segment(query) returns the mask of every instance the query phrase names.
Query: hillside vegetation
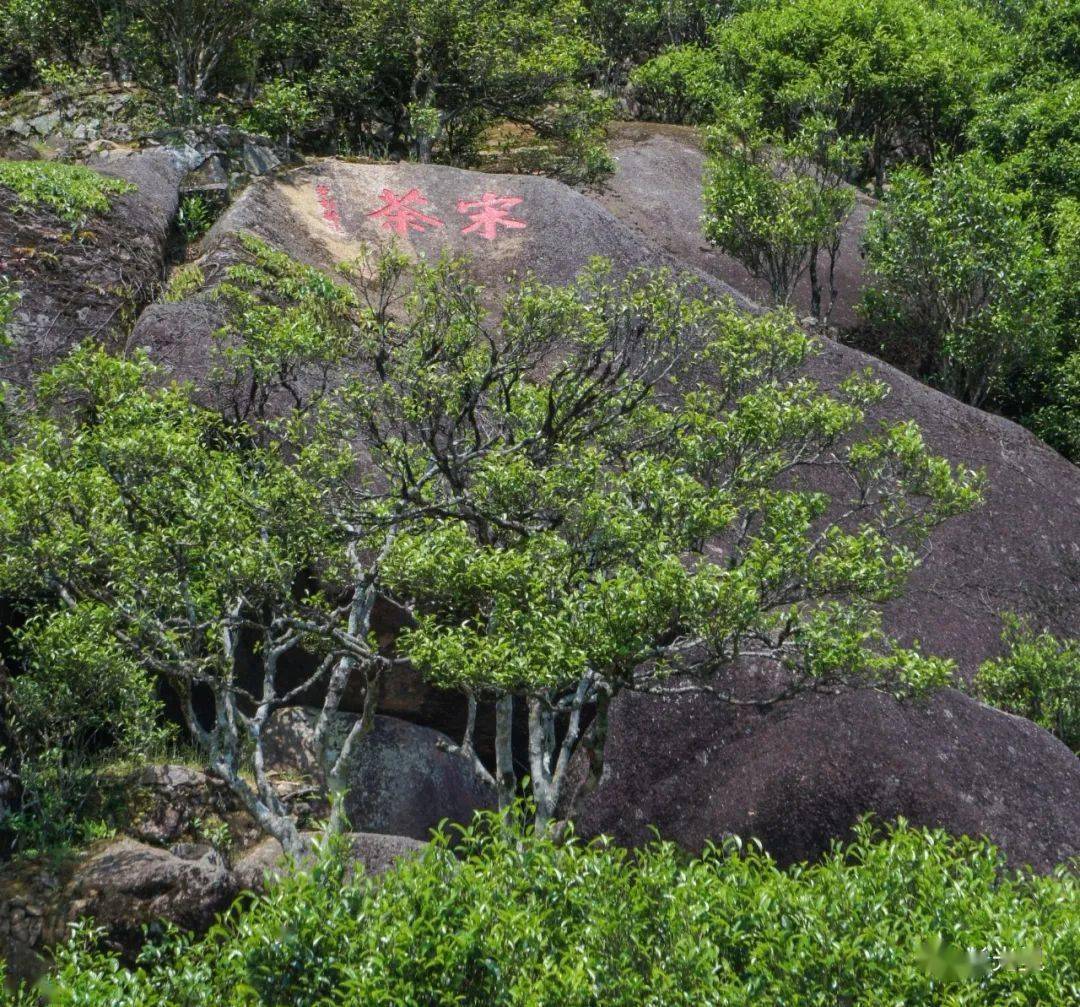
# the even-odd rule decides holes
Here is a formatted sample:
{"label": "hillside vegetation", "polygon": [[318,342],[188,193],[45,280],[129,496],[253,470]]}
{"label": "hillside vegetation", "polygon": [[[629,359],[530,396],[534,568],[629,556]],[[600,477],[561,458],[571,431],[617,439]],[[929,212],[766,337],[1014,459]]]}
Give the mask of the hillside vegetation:
{"label": "hillside vegetation", "polygon": [[205,938],[194,943],[180,936],[144,951],[141,967],[131,973],[109,955],[94,951],[94,932],[85,929],[61,954],[56,975],[45,988],[51,1003],[65,1007],[208,1007],[453,1004],[469,1007],[688,1007],[790,1002],[825,1007],[837,1004],[1067,1005],[1080,998],[1080,919],[1076,876],[1006,879],[994,849],[983,843],[898,826],[884,835],[864,826],[856,842],[813,866],[783,873],[757,850],[715,849],[692,861],[665,843],[635,852],[573,841],[557,844],[490,817],[459,835],[440,834],[417,859],[377,882],[349,880],[331,847],[314,871],[294,877],[249,906],[238,908]]}
{"label": "hillside vegetation", "polygon": [[[0,1005],[76,1007],[784,1005],[814,1007],[1071,1007],[1080,1003],[1080,888],[1069,816],[1080,791],[1080,523],[1050,502],[1014,535],[1001,496],[1065,498],[1080,455],[1080,0],[0,0],[0,689]],[[655,120],[669,144],[643,177],[667,186],[664,158],[684,143],[703,215],[676,243],[633,230],[596,203],[616,164],[613,119]],[[983,512],[1000,534],[1001,593],[990,596],[960,562]],[[688,246],[735,263],[765,292],[759,309],[684,252]],[[861,262],[853,324],[833,316],[855,219]],[[990,748],[1021,765],[1009,785],[1048,805],[1042,816],[992,790]],[[758,812],[776,797],[796,855],[761,849]],[[935,641],[896,618],[917,583],[921,607],[948,606]],[[778,793],[709,791],[727,755]],[[830,749],[825,704],[851,699],[868,715]],[[939,753],[915,800],[913,747]],[[87,140],[114,106],[126,141]],[[922,825],[862,818],[878,798]],[[941,541],[950,577],[920,578]],[[814,790],[813,823],[784,802]],[[781,743],[767,760],[748,740],[758,730]],[[798,760],[822,741],[819,780]],[[837,763],[878,743],[864,766]]]}

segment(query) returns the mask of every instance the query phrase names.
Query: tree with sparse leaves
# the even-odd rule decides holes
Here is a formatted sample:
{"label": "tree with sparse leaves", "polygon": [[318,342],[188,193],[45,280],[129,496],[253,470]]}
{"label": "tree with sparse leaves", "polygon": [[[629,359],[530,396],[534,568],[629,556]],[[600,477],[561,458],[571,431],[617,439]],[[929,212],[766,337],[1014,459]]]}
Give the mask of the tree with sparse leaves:
{"label": "tree with sparse leaves", "polygon": [[[844,223],[854,207],[855,195],[845,179],[861,156],[862,145],[833,136],[827,121],[808,122],[794,139],[789,141],[758,126],[756,111],[733,114],[725,122],[710,131],[704,198],[704,228],[707,238],[746,267],[752,276],[767,282],[773,304],[788,305],[800,280],[809,270],[811,290],[811,314],[820,321],[827,322],[837,295],[835,273]],[[819,259],[825,257],[827,289],[823,291]]]}
{"label": "tree with sparse leaves", "polygon": [[[978,480],[930,454],[911,423],[859,437],[864,406],[883,395],[882,386],[858,377],[831,396],[797,373],[814,345],[782,317],[751,319],[696,295],[692,283],[661,272],[617,279],[600,263],[565,289],[526,279],[512,288],[494,319],[462,261],[412,266],[394,252],[354,265],[355,287],[344,286],[249,239],[249,260],[229,268],[214,294],[229,313],[208,391],[218,408],[196,404],[186,389],[158,385],[146,366],[84,349],[43,380],[0,467],[0,585],[39,586],[38,620],[48,624],[91,609],[108,617],[80,623],[175,688],[194,740],[264,828],[295,852],[300,838],[266,772],[261,733],[275,711],[315,687],[325,696],[316,736],[331,790],[338,789],[349,749],[371,725],[379,678],[406,658],[437,683],[465,691],[473,714],[459,749],[497,783],[505,806],[520,786],[509,745],[515,703],[528,711],[531,785],[539,824],[549,824],[566,793],[567,767],[579,748],[589,753],[588,789],[600,777],[611,700],[621,691],[711,691],[719,701],[741,701],[715,690],[715,672],[748,660],[762,671],[761,702],[862,684],[904,691],[941,683],[949,665],[900,649],[880,633],[876,606],[899,591],[932,527],[976,502]],[[383,593],[413,617],[393,656],[380,652],[371,635],[374,600]],[[482,766],[471,741],[477,705],[487,698],[496,705],[496,764]],[[835,499],[800,484],[803,467],[825,463],[848,473],[852,495]],[[365,712],[342,741],[327,729],[347,685],[366,684]],[[319,657],[308,680],[288,690],[280,682],[280,659],[300,645]],[[210,692],[214,716],[204,723],[195,707],[195,690]],[[245,676],[244,641],[253,641],[262,673]],[[250,753],[254,782],[241,770]]]}

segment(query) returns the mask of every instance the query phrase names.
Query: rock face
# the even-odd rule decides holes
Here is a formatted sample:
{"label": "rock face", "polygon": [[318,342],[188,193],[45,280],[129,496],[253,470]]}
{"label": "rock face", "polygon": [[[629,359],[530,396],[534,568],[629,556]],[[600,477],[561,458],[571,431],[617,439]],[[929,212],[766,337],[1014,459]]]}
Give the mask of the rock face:
{"label": "rock face", "polygon": [[[478,776],[468,759],[443,749],[451,740],[438,732],[390,717],[377,716],[372,730],[356,743],[347,772],[348,791],[344,807],[353,829],[425,840],[440,821],[468,822],[476,810],[496,806],[494,789]],[[279,772],[294,773],[320,780],[322,776],[314,744],[315,711],[292,707],[276,714],[264,733],[267,766]],[[339,714],[332,729],[341,738],[349,731],[356,718],[348,714]]]}
{"label": "rock face", "polygon": [[[699,219],[700,205],[693,171],[675,172],[677,151],[700,161],[700,150],[682,143],[665,149],[672,185],[657,205],[634,208],[635,231],[589,198],[559,183],[535,177],[486,175],[435,166],[350,164],[328,160],[252,184],[205,238],[204,271],[211,286],[236,254],[235,234],[250,231],[301,260],[328,269],[379,241],[395,241],[413,255],[431,258],[444,250],[471,256],[476,277],[496,296],[511,273],[532,271],[543,281],[568,282],[597,254],[610,258],[618,270],[664,266],[693,271],[718,295],[737,296],[719,277],[724,267],[706,254],[689,221]],[[927,651],[952,656],[966,675],[1000,650],[1001,611],[1023,612],[1060,634],[1080,634],[1080,471],[1014,423],[966,406],[853,349],[826,340],[808,369],[825,387],[833,387],[851,372],[869,368],[892,388],[868,422],[912,418],[919,423],[933,449],[959,463],[986,471],[988,491],[984,507],[937,530],[931,551],[904,596],[886,612],[887,628],[908,642],[918,640]],[[197,295],[185,302],[153,305],[141,318],[131,338],[179,374],[197,380],[207,375],[211,334],[221,321],[215,306]],[[488,193],[493,203],[488,231],[476,206]],[[827,489],[826,475],[810,473],[806,484]],[[665,249],[650,245],[646,235],[659,235]],[[624,173],[636,170],[624,157]],[[416,219],[417,211],[438,223]]]}
{"label": "rock face", "polygon": [[[417,840],[399,836],[364,833],[353,833],[348,836],[352,856],[356,864],[367,876],[376,876],[389,870],[402,859],[418,855],[424,848],[425,844]],[[278,841],[272,838],[266,838],[247,852],[234,866],[234,873],[237,880],[244,889],[257,892],[263,890],[267,881],[278,877],[282,872],[285,860],[282,848]],[[315,838],[316,833],[303,833],[309,839]]]}
{"label": "rock face", "polygon": [[886,822],[902,816],[917,825],[943,828],[955,834],[985,835],[1003,850],[1013,865],[1045,870],[1080,855],[1080,759],[1043,729],[951,690],[926,701],[902,703],[878,693],[864,692],[838,697],[811,697],[768,711],[721,709],[700,698],[658,703],[641,696],[623,696],[615,703],[606,772],[598,789],[588,798],[577,826],[583,835],[609,834],[622,844],[638,844],[651,839],[650,824],[658,826],[662,835],[693,851],[727,834],[756,837],[783,864],[817,857],[867,812]]}
{"label": "rock face", "polygon": [[[927,710],[891,707],[879,696],[807,700],[770,714],[733,716],[702,697],[674,707],[657,698],[627,698],[614,710],[608,778],[586,808],[586,822],[629,839],[642,837],[646,821],[690,846],[769,818],[768,839],[785,858],[813,852],[867,809],[994,836],[1018,859],[1043,866],[1076,850],[1079,762],[1048,737],[1034,730],[955,696]],[[376,241],[396,241],[413,256],[469,253],[478,279],[496,296],[510,273],[532,270],[542,281],[567,282],[596,255],[607,256],[618,270],[662,266],[689,269],[713,292],[733,297],[724,263],[698,238],[700,150],[684,138],[663,143],[646,138],[643,151],[619,150],[620,170],[611,184],[622,196],[601,196],[618,218],[593,199],[546,179],[478,174],[433,166],[321,163],[253,184],[213,229],[202,263],[211,286],[235,253],[237,232],[249,231],[311,264],[329,269]],[[984,507],[941,528],[905,595],[886,610],[886,628],[904,641],[956,660],[964,676],[999,650],[1000,612],[1016,611],[1061,634],[1080,634],[1080,471],[1013,423],[963,405],[850,348],[826,341],[808,371],[828,388],[854,371],[870,368],[892,391],[868,422],[914,418],[935,450],[962,464],[986,470],[988,490]],[[141,320],[134,338],[177,372],[197,380],[205,371],[213,310],[198,296],[184,303],[154,306]],[[817,809],[803,822],[780,816],[774,793],[811,792],[817,779]],[[1023,810],[1013,818],[993,795],[993,774],[979,772],[980,759],[961,757],[969,750],[1009,780],[1009,800]],[[766,752],[788,751],[806,782],[780,787],[787,771]],[[808,473],[805,484],[828,490],[827,475]],[[1003,755],[1011,743],[1021,754],[1014,762]],[[732,779],[745,784],[734,804]],[[1020,801],[1024,789],[1039,799]],[[726,755],[727,743],[743,754]]]}
{"label": "rock face", "polygon": [[[768,284],[751,276],[743,265],[707,243],[702,234],[702,180],[706,160],[700,131],[691,127],[642,122],[614,123],[609,132],[609,145],[617,170],[587,193],[649,241],[672,255],[716,277],[751,298],[765,302],[768,298]],[[855,206],[844,228],[835,278],[839,295],[829,322],[838,325],[852,325],[858,322],[854,309],[861,292],[864,265],[859,245],[874,200],[857,191]],[[800,317],[810,313],[810,287],[808,275],[803,277],[796,289],[792,305]],[[820,259],[821,277],[827,289],[827,258],[823,253]]]}
{"label": "rock face", "polygon": [[182,845],[171,851],[153,847],[125,837],[107,842],[80,859],[53,870],[42,864],[23,865],[0,876],[0,952],[20,976],[31,976],[38,952],[66,938],[70,923],[91,917],[105,932],[108,945],[132,957],[145,940],[143,927],[159,927],[164,920],[186,929],[204,931],[238,893],[241,887],[220,856],[208,846]]}
{"label": "rock face", "polygon": [[6,376],[18,382],[51,365],[78,342],[88,339],[115,340],[155,292],[163,271],[170,227],[178,205],[180,180],[187,167],[177,153],[162,150],[143,154],[115,154],[90,163],[97,171],[133,182],[138,189],[118,198],[109,214],[89,221],[73,238],[71,226],[48,212],[16,212],[11,192],[0,188],[0,272],[10,275],[21,294],[10,331],[16,343],[10,364],[5,364]]}

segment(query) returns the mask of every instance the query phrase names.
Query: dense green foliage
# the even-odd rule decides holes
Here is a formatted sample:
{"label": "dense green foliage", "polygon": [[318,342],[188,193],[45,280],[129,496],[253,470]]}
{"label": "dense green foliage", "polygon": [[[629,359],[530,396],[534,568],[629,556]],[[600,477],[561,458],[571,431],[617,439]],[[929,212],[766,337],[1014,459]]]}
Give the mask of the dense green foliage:
{"label": "dense green foliage", "polygon": [[[769,279],[773,300],[784,302],[800,274],[817,269],[813,196],[833,167],[832,143],[848,140],[841,179],[874,187],[886,199],[865,237],[871,284],[864,303],[867,326],[853,337],[863,346],[965,400],[1019,419],[1068,456],[1080,459],[1080,315],[1077,310],[1077,200],[1080,189],[1080,73],[1074,0],[1000,4],[918,0],[750,0],[710,27],[706,40],[670,48],[640,66],[632,76],[646,110],[663,118],[717,123],[725,136],[752,111],[757,127],[738,142],[714,145],[706,198],[706,234],[760,277]],[[808,162],[801,141],[809,126],[828,140]],[[819,278],[812,273],[815,315],[822,316]],[[770,157],[761,158],[759,137],[768,138]],[[778,284],[770,273],[792,278]]]}
{"label": "dense green foliage", "polygon": [[[811,314],[826,321],[836,296],[834,274],[843,224],[854,206],[854,192],[843,180],[859,158],[864,145],[836,138],[828,123],[820,119],[805,123],[791,139],[764,130],[753,120],[738,124],[734,116],[708,134],[710,158],[705,182],[703,226],[707,238],[744,264],[752,275],[768,282],[773,303],[788,305],[800,278],[809,270],[811,283]],[[828,288],[825,296],[818,270],[822,251],[828,258]]]}
{"label": "dense green foliage", "polygon": [[760,101],[763,126],[793,136],[809,116],[826,115],[839,136],[867,141],[865,156],[856,177],[882,181],[888,165],[913,158],[924,161],[956,145],[1000,57],[1002,35],[989,20],[962,2],[926,2],[922,0],[838,0],[753,0],[711,31],[708,46],[663,56],[662,62],[644,67],[635,77],[648,89],[661,94],[689,83],[689,107],[699,115],[722,115],[734,96]]}
{"label": "dense green foliage", "polygon": [[1052,732],[1080,755],[1080,640],[1060,640],[1047,632],[1036,632],[1022,620],[1012,617],[1007,622],[1003,640],[1008,649],[1004,657],[983,663],[976,680],[977,692],[988,702],[1034,721]]}
{"label": "dense green foliage", "polygon": [[908,341],[919,374],[930,378],[956,396],[975,405],[1029,400],[1058,348],[1053,262],[1037,230],[1030,227],[1023,213],[1024,200],[1003,182],[1001,169],[979,154],[942,162],[930,177],[911,167],[895,172],[881,211],[872,216],[865,239],[870,278],[863,311],[875,329],[896,342]]}
{"label": "dense green foliage", "polygon": [[16,200],[16,207],[25,209],[43,207],[51,210],[67,222],[77,225],[91,215],[108,212],[115,197],[134,190],[133,184],[120,179],[110,178],[83,166],[53,162],[0,160],[0,187],[13,193]]}
{"label": "dense green foliage", "polygon": [[84,930],[72,946],[59,950],[57,972],[47,987],[53,1007],[216,1007],[457,1004],[466,1007],[698,1007],[705,1005],[803,1004],[812,1007],[922,1004],[943,1007],[1064,1007],[1080,998],[1080,893],[1075,876],[1011,877],[992,846],[900,826],[881,835],[863,825],[854,844],[835,850],[819,864],[782,871],[756,850],[710,849],[693,861],[660,842],[633,854],[600,844],[555,844],[488,817],[460,836],[455,850],[441,834],[421,856],[377,880],[344,880],[341,862],[330,856],[313,872],[288,879],[247,908],[238,908],[204,940],[183,939],[145,950],[141,967],[132,973],[94,946],[93,933]]}
{"label": "dense green foliage", "polygon": [[602,52],[589,37],[586,13],[579,0],[495,2],[491,0],[320,0],[312,4],[286,0],[193,0],[179,4],[166,0],[0,0],[0,89],[6,45],[10,80],[56,78],[55,65],[92,66],[138,82],[153,92],[176,122],[225,119],[322,152],[358,152],[467,162],[473,160],[489,126],[509,120],[527,129],[546,145],[541,167],[573,176],[590,176],[608,167],[597,132],[610,113],[607,102],[591,93],[587,84],[602,62]]}

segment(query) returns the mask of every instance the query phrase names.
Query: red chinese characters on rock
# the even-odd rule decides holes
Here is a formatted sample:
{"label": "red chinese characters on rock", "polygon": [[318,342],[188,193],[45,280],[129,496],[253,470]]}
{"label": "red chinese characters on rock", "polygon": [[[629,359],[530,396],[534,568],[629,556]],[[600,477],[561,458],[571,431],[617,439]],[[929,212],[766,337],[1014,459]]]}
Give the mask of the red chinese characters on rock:
{"label": "red chinese characters on rock", "polygon": [[[367,217],[380,223],[384,229],[395,231],[400,237],[406,237],[411,232],[425,233],[430,229],[444,227],[444,221],[420,208],[430,206],[430,200],[416,187],[400,195],[385,187],[379,195],[383,205],[367,213]],[[523,197],[503,196],[488,192],[477,198],[459,200],[456,205],[458,213],[467,216],[470,222],[460,229],[462,235],[477,235],[487,241],[495,241],[500,229],[519,230],[527,227],[526,222],[511,215],[510,211],[523,202]],[[330,196],[330,211],[320,195],[324,210],[324,217],[334,225],[338,214]]]}
{"label": "red chinese characters on rock", "polygon": [[340,232],[342,228],[340,216],[336,201],[328,185],[322,183],[317,185],[315,190],[322,213],[323,218],[333,230]]}
{"label": "red chinese characters on rock", "polygon": [[427,206],[429,202],[416,187],[399,196],[389,189],[383,189],[380,195],[384,205],[366,215],[370,218],[382,218],[382,225],[385,229],[392,230],[404,238],[411,229],[423,233],[430,227],[443,227],[443,222],[437,218],[421,211],[418,207]]}
{"label": "red chinese characters on rock", "polygon": [[475,233],[489,241],[495,240],[499,226],[509,229],[523,229],[528,226],[525,222],[510,216],[510,210],[523,202],[522,197],[500,196],[486,191],[479,200],[459,200],[457,204],[458,212],[469,216],[471,223],[462,228],[461,233],[467,235]]}

